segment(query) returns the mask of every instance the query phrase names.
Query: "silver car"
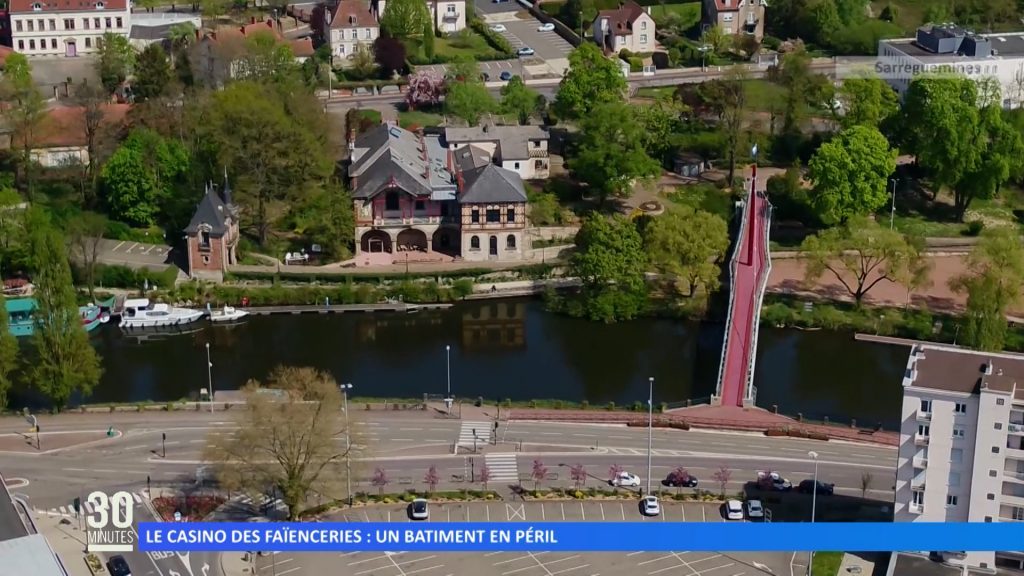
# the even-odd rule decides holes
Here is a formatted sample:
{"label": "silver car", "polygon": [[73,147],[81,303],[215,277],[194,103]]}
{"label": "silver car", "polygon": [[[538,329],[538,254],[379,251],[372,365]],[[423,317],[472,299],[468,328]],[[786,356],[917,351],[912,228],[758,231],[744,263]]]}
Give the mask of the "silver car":
{"label": "silver car", "polygon": [[409,503],[409,515],[412,520],[427,520],[429,517],[428,501],[426,499],[418,498]]}

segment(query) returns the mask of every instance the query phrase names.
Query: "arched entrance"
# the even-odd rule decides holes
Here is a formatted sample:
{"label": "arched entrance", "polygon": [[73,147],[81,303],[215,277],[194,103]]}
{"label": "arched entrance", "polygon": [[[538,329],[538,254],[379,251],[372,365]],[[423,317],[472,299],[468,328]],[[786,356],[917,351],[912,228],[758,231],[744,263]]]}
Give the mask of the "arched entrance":
{"label": "arched entrance", "polygon": [[381,230],[371,230],[364,233],[360,241],[360,247],[362,252],[377,253],[385,252],[389,253],[393,251],[390,235],[386,232]]}
{"label": "arched entrance", "polygon": [[492,234],[489,238],[489,256],[498,256],[498,237]]}
{"label": "arched entrance", "polygon": [[454,256],[458,255],[459,245],[459,235],[457,231],[449,227],[441,227],[432,234],[432,250],[436,252],[443,253],[447,255]]}
{"label": "arched entrance", "polygon": [[426,235],[423,231],[416,229],[407,229],[400,231],[397,237],[398,251],[426,251],[427,247],[427,239]]}

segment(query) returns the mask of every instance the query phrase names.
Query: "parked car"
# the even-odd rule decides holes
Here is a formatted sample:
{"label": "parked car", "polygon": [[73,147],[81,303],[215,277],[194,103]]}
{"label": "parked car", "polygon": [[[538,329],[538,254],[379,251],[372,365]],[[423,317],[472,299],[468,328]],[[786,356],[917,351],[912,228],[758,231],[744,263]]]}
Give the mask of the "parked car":
{"label": "parked car", "polygon": [[538,31],[545,32],[550,31],[554,31],[556,26],[552,23],[544,23],[538,27]]}
{"label": "parked car", "polygon": [[509,81],[512,79],[513,75],[510,71],[504,71],[500,73],[499,77],[501,81]]}
{"label": "parked car", "polygon": [[780,475],[776,472],[763,472],[758,472],[757,483],[762,489],[780,491],[786,491],[791,490],[792,486],[791,482]]}
{"label": "parked car", "polygon": [[726,518],[729,520],[743,520],[744,516],[742,504],[739,500],[731,499],[725,503],[725,508]]}
{"label": "parked car", "polygon": [[123,556],[117,555],[118,556],[113,556],[108,560],[107,565],[110,576],[131,576],[130,568],[127,562]]}
{"label": "parked car", "polygon": [[663,486],[674,487],[685,487],[694,488],[698,486],[698,479],[692,475],[688,473],[684,475],[679,475],[671,472],[662,482]]}
{"label": "parked car", "polygon": [[531,56],[535,54],[535,50],[527,46],[523,46],[516,51],[519,56]]}
{"label": "parked car", "polygon": [[640,487],[640,479],[638,475],[623,471],[610,481],[611,485],[619,487]]}
{"label": "parked car", "polygon": [[[817,491],[818,495],[830,495],[834,494],[834,483],[825,483],[819,480],[817,483]],[[806,479],[808,480],[801,481],[797,488],[799,492],[807,494],[813,494],[814,490],[815,480],[811,479]]]}
{"label": "parked car", "polygon": [[641,513],[646,516],[658,516],[660,513],[660,506],[657,496],[650,495],[645,497],[641,500],[640,507]]}
{"label": "parked car", "polygon": [[409,517],[413,520],[427,520],[429,517],[428,501],[426,499],[418,498],[412,501],[409,506]]}
{"label": "parked car", "polygon": [[752,519],[764,519],[764,510],[761,501],[756,499],[746,501],[747,511],[747,518]]}
{"label": "parked car", "polygon": [[502,33],[507,31],[507,27],[502,24],[498,24],[490,26],[490,30],[494,32]]}

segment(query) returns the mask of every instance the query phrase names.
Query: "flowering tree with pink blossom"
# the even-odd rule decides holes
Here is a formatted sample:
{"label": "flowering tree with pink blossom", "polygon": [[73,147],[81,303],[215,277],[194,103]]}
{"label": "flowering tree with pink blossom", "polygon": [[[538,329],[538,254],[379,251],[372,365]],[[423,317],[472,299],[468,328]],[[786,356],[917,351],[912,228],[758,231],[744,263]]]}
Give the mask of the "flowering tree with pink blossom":
{"label": "flowering tree with pink blossom", "polygon": [[415,109],[419,107],[427,107],[439,105],[444,92],[444,79],[438,74],[431,70],[421,70],[409,76],[406,101],[410,109]]}

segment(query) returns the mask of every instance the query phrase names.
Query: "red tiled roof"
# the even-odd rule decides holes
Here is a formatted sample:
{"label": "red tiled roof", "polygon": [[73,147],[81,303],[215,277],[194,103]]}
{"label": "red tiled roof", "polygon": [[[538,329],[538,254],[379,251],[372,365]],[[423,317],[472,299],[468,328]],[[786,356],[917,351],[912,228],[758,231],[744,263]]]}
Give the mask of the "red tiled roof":
{"label": "red tiled roof", "polygon": [[219,39],[241,38],[248,37],[254,34],[261,33],[270,33],[275,39],[282,40],[281,36],[271,20],[263,22],[254,22],[240,27],[224,26],[218,28],[206,36],[211,40],[215,41]]}
{"label": "red tiled roof", "polygon": [[305,57],[310,57],[314,55],[315,51],[313,47],[312,39],[308,37],[289,41],[294,56],[298,58]]}
{"label": "red tiled roof", "polygon": [[[74,106],[62,106],[48,110],[45,117],[41,120],[32,139],[32,148],[50,148],[84,146],[86,145],[84,112],[85,108]],[[130,105],[126,104],[107,104],[104,109],[103,124],[107,126],[123,125]]]}
{"label": "red tiled roof", "polygon": [[333,29],[359,27],[377,27],[378,24],[371,11],[369,3],[363,0],[344,0],[339,2],[333,13],[330,27]]}
{"label": "red tiled roof", "polygon": [[632,25],[639,16],[645,13],[644,8],[631,0],[616,9],[606,10],[599,11],[597,18],[607,18],[609,22],[609,30],[613,33],[632,29]]}
{"label": "red tiled roof", "polygon": [[727,5],[726,0],[715,0],[716,7],[718,12],[729,11],[738,11],[740,2],[742,0],[730,0]]}
{"label": "red tiled roof", "polygon": [[[41,12],[48,12],[77,11],[97,10],[96,5],[98,0],[9,0],[9,11],[12,13],[19,13],[34,12],[33,5],[37,3],[41,5]],[[127,9],[127,0],[102,0],[105,9],[122,11]]]}

